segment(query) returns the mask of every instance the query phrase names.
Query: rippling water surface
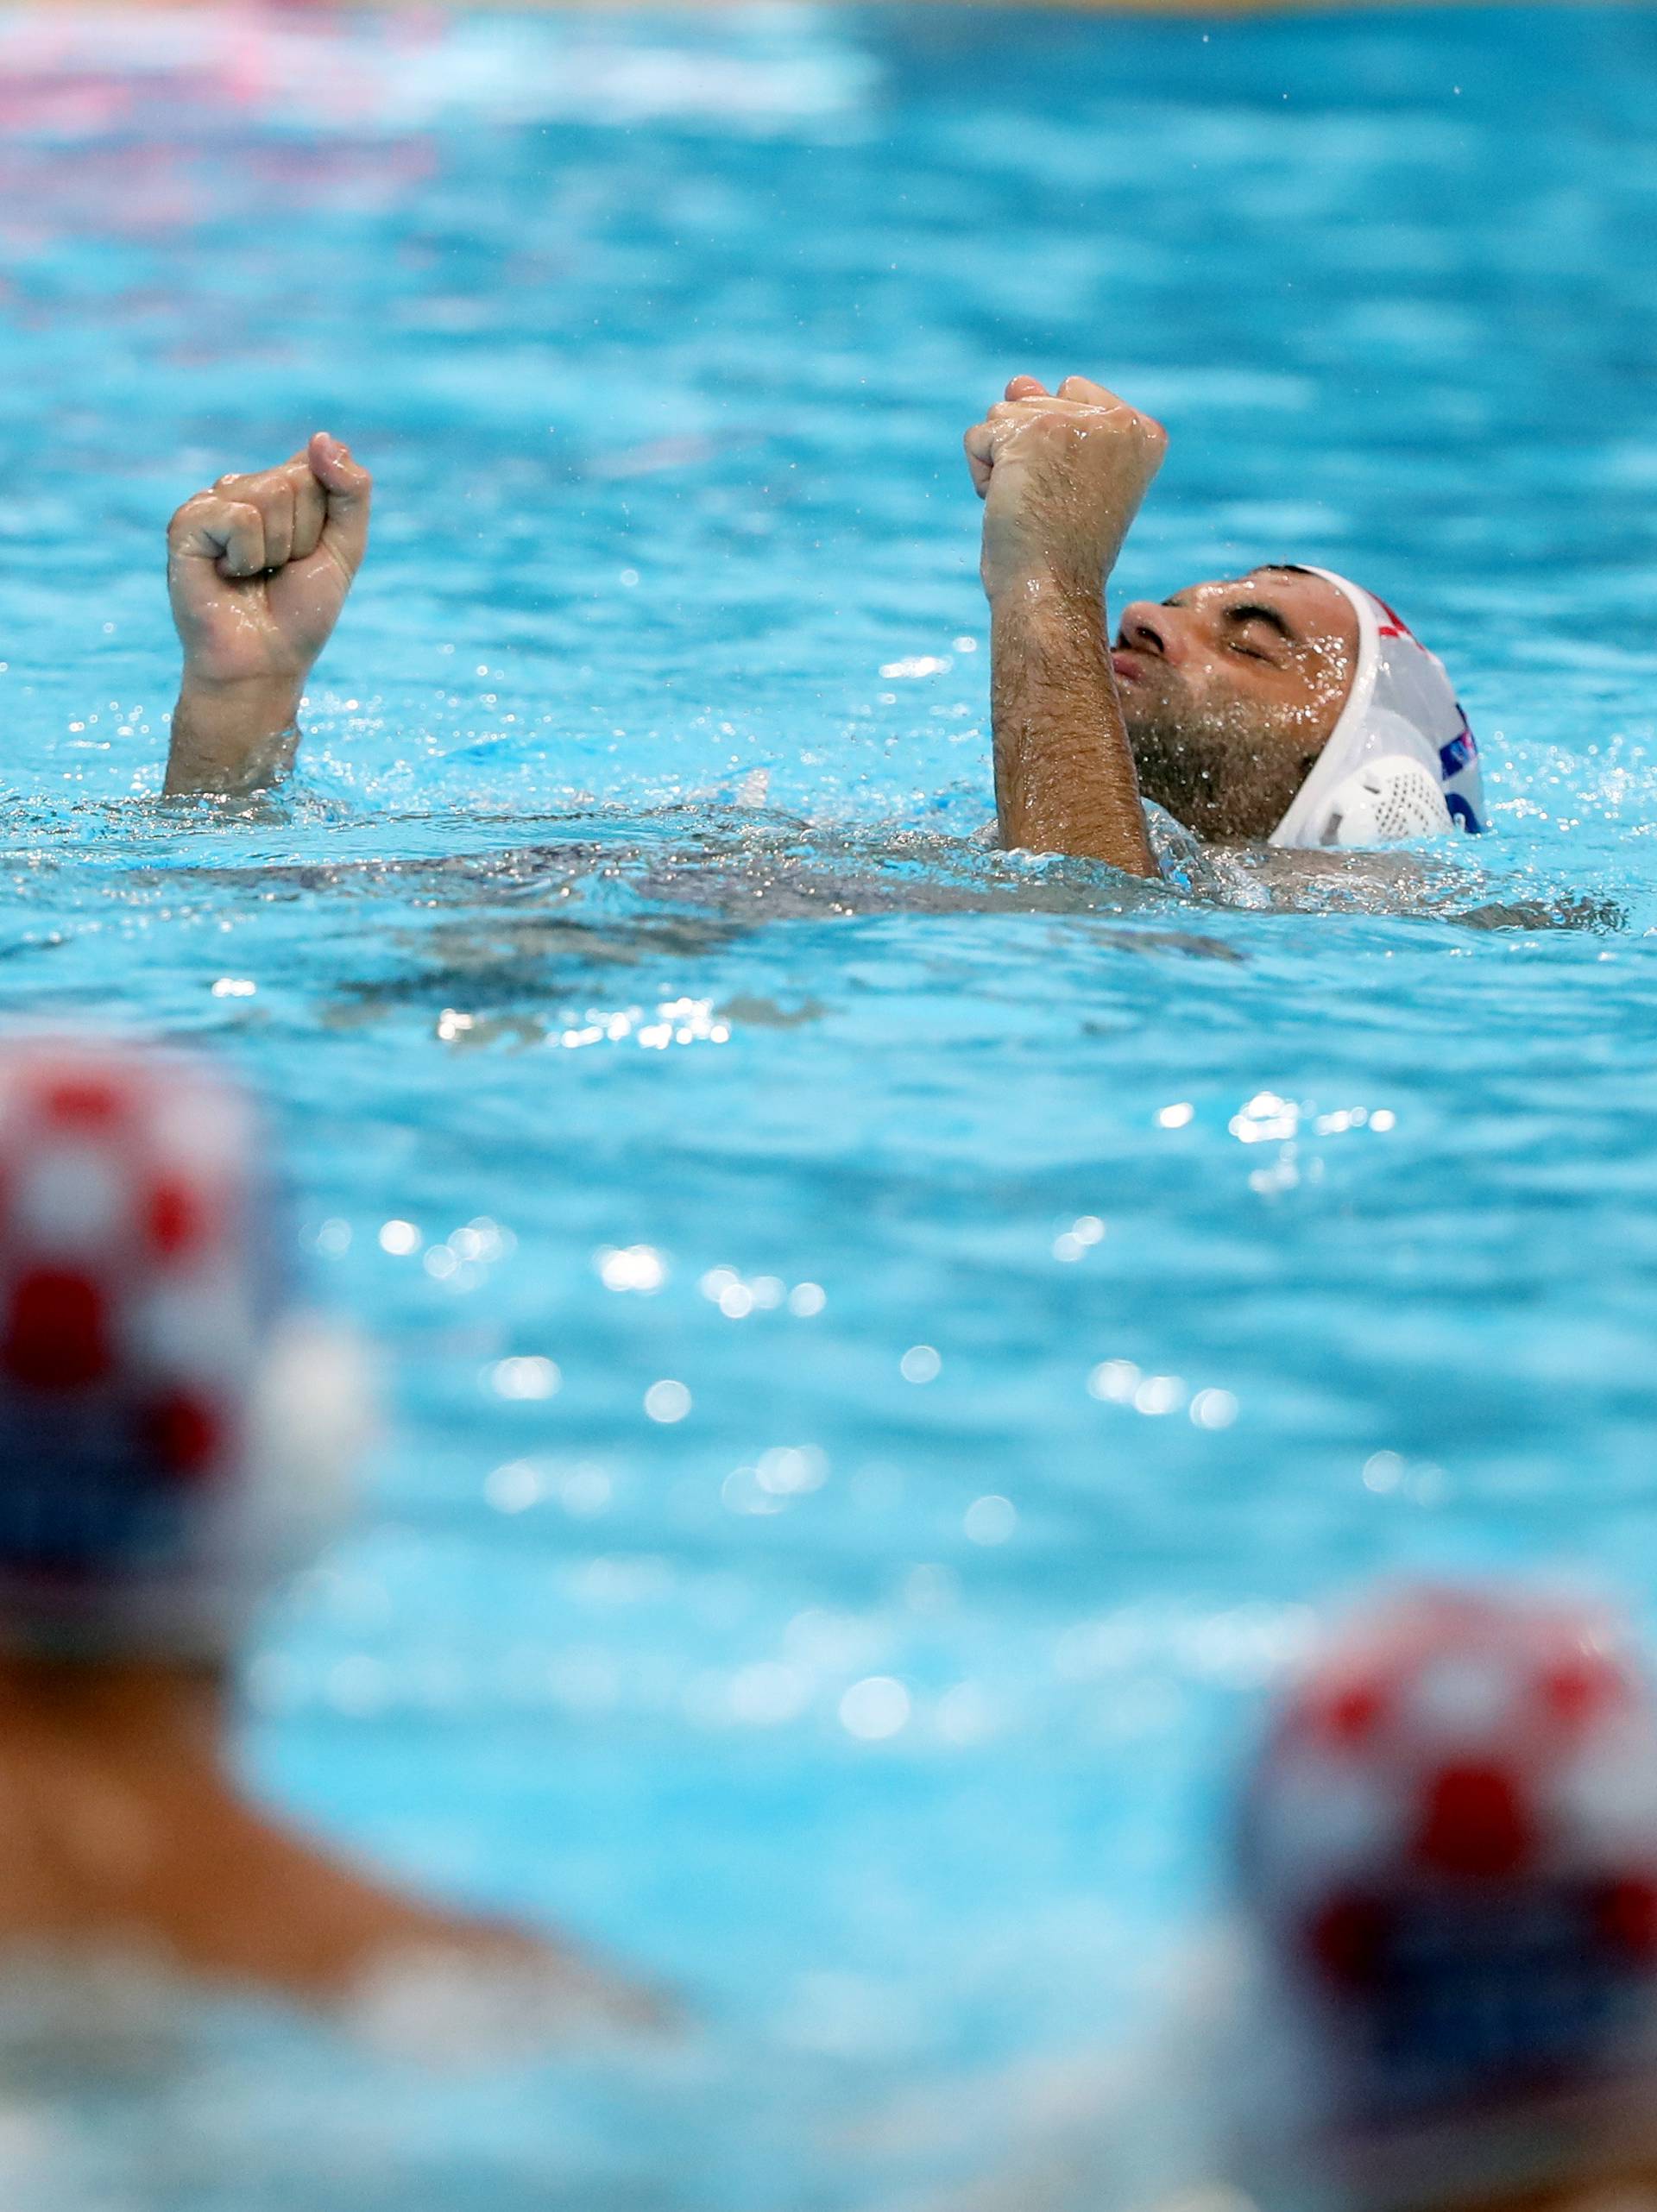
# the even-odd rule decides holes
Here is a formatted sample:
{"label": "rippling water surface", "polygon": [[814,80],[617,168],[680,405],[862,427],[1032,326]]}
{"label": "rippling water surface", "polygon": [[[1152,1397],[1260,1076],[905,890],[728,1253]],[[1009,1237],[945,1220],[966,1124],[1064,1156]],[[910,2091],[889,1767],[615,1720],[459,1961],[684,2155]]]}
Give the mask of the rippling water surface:
{"label": "rippling water surface", "polygon": [[[1320,1598],[1387,1565],[1548,1563],[1611,1580],[1651,1610],[1657,766],[1654,767],[1657,16],[1591,9],[1240,24],[776,8],[729,17],[0,14],[0,709],[6,805],[0,1005],[9,1024],[114,1018],[225,1054],[274,1100],[301,1188],[312,1270],[386,1345],[394,1411],[364,1527],[285,1609],[253,1669],[249,1755],[269,1794],[439,1890],[560,1921],[679,1984],[702,2027],[650,2062],[516,2061],[430,2077],[237,2007],[135,2033],[114,2070],[20,2026],[1,2149],[11,2212],[564,2206],[752,2212],[879,2204],[991,2155],[995,2099],[950,2102],[980,2071],[1131,2032],[1213,1872],[1213,1815],[1250,1692]],[[1169,420],[1172,455],[1124,568],[1134,593],[1284,557],[1350,568],[1400,605],[1453,664],[1487,748],[1496,835],[1424,858],[1425,887],[1336,873],[1283,902],[1257,873],[1185,896],[986,849],[986,635],[960,430],[1014,369],[1099,372]],[[350,437],[381,482],[371,562],[312,694],[306,772],[279,805],[164,809],[155,798],[173,671],[158,557],[169,507],[220,469],[279,458],[320,425]]]}

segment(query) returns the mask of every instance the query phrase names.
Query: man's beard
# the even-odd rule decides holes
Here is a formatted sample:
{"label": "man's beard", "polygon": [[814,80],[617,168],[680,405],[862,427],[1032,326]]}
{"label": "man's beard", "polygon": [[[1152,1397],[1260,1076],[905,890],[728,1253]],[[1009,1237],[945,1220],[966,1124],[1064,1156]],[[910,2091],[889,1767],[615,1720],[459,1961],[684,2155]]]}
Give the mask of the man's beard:
{"label": "man's beard", "polygon": [[1282,819],[1321,749],[1325,731],[1282,727],[1277,717],[1240,698],[1213,698],[1200,705],[1165,663],[1144,662],[1139,679],[1118,684],[1126,728],[1143,796],[1161,806],[1200,837],[1215,840],[1266,837]]}

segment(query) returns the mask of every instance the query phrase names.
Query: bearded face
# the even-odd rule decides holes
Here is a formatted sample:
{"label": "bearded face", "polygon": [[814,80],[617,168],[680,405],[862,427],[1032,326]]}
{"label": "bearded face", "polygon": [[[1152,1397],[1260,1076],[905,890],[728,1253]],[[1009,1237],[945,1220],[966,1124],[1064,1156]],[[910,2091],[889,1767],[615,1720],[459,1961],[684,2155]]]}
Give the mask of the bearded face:
{"label": "bearded face", "polygon": [[1138,602],[1125,610],[1112,659],[1124,716],[1143,792],[1204,839],[1264,839],[1276,828],[1325,746],[1350,690],[1358,651],[1358,620],[1344,594],[1324,578],[1295,570],[1265,569],[1239,579],[1192,586],[1161,603]]}

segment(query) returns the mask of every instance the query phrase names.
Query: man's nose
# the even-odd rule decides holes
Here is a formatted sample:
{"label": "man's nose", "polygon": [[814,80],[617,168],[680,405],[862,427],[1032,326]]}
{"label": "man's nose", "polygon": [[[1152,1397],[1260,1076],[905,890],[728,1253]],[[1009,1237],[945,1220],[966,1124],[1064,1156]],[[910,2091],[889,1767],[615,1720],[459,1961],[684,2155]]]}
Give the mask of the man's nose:
{"label": "man's nose", "polygon": [[1156,602],[1133,602],[1124,610],[1119,620],[1119,634],[1122,643],[1130,648],[1166,658],[1170,657],[1170,647],[1177,642],[1177,611]]}

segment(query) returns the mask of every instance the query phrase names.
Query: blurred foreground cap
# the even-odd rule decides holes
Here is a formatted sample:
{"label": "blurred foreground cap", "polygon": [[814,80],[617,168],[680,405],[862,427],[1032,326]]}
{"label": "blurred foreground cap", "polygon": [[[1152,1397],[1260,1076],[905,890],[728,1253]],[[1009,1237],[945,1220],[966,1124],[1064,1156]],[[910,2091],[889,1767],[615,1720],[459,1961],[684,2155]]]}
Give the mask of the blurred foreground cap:
{"label": "blurred foreground cap", "polygon": [[1245,1802],[1241,1856],[1245,1897],[1288,1973],[1349,2043],[1353,2093],[1364,2103],[1439,2097],[1597,2065],[1657,1990],[1657,1730],[1648,1687],[1604,1613],[1559,1599],[1427,1590],[1395,1598],[1351,1623],[1282,1700]]}
{"label": "blurred foreground cap", "polygon": [[1602,1610],[1535,1594],[1429,1589],[1395,1595],[1348,1621],[1279,1699],[1244,1797],[1239,1843],[1242,1899],[1263,1964],[1254,2028],[1293,2059],[1278,2066],[1301,2163],[1323,2159],[1324,2192],[1279,2187],[1282,2201],[1389,2206],[1458,2204],[1627,2158],[1657,2158],[1657,1726],[1649,1688],[1626,1642]]}
{"label": "blurred foreground cap", "polygon": [[271,1583],[309,1558],[338,1520],[365,1427],[361,1363],[345,1340],[299,1311],[289,1277],[293,1238],[261,1120],[245,1093],[201,1064],[117,1043],[50,1041],[0,1043],[0,1632],[9,1641],[79,1649],[221,1654]]}

